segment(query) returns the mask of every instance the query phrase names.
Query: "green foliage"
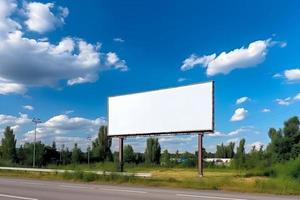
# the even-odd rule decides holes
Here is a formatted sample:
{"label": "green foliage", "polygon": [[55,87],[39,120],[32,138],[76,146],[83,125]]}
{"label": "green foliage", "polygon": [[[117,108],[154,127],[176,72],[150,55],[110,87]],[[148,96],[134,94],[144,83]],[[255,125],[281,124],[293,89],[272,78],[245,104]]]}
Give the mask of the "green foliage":
{"label": "green foliage", "polygon": [[162,154],[161,157],[161,161],[160,162],[162,166],[170,166],[171,162],[170,157],[170,155],[167,149],[165,149]]}
{"label": "green foliage", "polygon": [[233,161],[233,164],[236,168],[241,169],[241,168],[245,168],[246,164],[245,166],[246,161],[245,146],[245,141],[246,143],[245,139],[241,139],[243,140],[240,140],[239,146],[238,146],[236,154]]}
{"label": "green foliage", "polygon": [[216,153],[216,157],[219,158],[233,158],[235,154],[234,152],[235,144],[234,142],[230,142],[227,146],[222,143],[221,145],[217,145],[216,150],[217,148]]}
{"label": "green foliage", "polygon": [[147,141],[147,146],[145,152],[145,159],[146,163],[151,164],[159,164],[160,162],[161,148],[159,143],[158,138],[148,138]]}
{"label": "green foliage", "polygon": [[1,143],[2,145],[1,149],[2,155],[2,159],[7,160],[13,162],[13,163],[17,161],[16,143],[15,135],[14,135],[13,131],[10,127],[6,127],[5,131],[4,132],[4,136]]}
{"label": "green foliage", "polygon": [[267,151],[271,158],[273,163],[280,162],[284,162],[290,159],[294,159],[298,157],[300,154],[300,133],[299,126],[300,122],[298,117],[293,117],[283,123],[285,124],[284,125],[283,129],[275,130],[277,129],[272,128],[270,129],[268,134],[271,140],[271,143],[267,146]]}
{"label": "green foliage", "polygon": [[98,133],[98,138],[93,142],[92,147],[92,159],[95,161],[102,161],[100,162],[107,161],[112,161],[113,159],[112,153],[110,149],[112,141],[110,140],[112,139],[107,136],[107,126],[101,126]]}
{"label": "green foliage", "polygon": [[198,155],[194,154],[188,152],[183,153],[180,157],[181,162],[180,165],[182,167],[188,167],[188,168],[192,167],[196,167],[197,165],[197,156]]}
{"label": "green foliage", "polygon": [[134,163],[135,161],[135,154],[133,149],[131,145],[125,145],[124,150],[124,162],[130,163]]}
{"label": "green foliage", "polygon": [[81,162],[82,157],[82,153],[80,149],[81,148],[78,148],[77,142],[76,144],[75,142],[74,147],[72,151],[72,162],[73,164],[77,164]]}

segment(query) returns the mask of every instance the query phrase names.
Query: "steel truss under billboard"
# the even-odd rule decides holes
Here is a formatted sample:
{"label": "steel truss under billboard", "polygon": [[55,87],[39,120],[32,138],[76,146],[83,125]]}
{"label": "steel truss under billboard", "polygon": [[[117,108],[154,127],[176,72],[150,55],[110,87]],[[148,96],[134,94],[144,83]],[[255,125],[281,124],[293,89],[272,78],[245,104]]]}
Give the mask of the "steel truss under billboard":
{"label": "steel truss under billboard", "polygon": [[195,133],[214,132],[214,81],[209,82],[158,90],[144,92],[119,96],[109,97],[108,102],[108,136],[114,136],[148,135],[178,133]]}

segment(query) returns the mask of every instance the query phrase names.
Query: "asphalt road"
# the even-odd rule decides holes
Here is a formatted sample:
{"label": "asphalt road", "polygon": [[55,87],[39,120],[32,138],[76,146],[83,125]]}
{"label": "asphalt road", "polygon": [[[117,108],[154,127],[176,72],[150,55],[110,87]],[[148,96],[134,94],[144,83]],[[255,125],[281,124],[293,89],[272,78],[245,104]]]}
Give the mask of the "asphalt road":
{"label": "asphalt road", "polygon": [[145,187],[133,187],[87,184],[80,184],[65,182],[33,180],[0,177],[0,200],[277,200],[300,199],[300,197],[266,195],[258,194],[235,193],[218,191],[203,191],[180,189],[165,189]]}

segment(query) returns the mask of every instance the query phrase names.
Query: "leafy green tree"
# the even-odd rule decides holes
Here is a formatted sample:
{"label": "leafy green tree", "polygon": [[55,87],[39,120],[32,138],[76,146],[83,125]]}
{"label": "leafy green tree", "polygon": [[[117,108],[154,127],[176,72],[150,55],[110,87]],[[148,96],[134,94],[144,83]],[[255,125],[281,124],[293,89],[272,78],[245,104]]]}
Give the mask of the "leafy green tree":
{"label": "leafy green tree", "polygon": [[108,161],[112,161],[113,159],[112,153],[110,148],[112,143],[111,138],[110,139],[107,135],[107,126],[101,126],[98,133],[98,137],[94,142],[93,140],[92,148],[92,152],[93,160],[98,161],[102,161],[102,162],[106,160]]}
{"label": "leafy green tree", "polygon": [[78,148],[77,142],[76,144],[75,142],[74,147],[72,151],[72,162],[73,164],[77,164],[80,163],[82,157],[82,153],[80,149],[81,148]]}
{"label": "leafy green tree", "polygon": [[158,164],[160,163],[161,149],[159,142],[157,138],[148,138],[147,141],[147,146],[145,152],[145,159],[146,163],[151,164]]}
{"label": "leafy green tree", "polygon": [[270,144],[268,145],[267,150],[268,155],[270,156],[273,163],[280,162],[284,162],[290,159],[294,159],[298,157],[300,152],[300,133],[299,126],[300,122],[298,117],[293,117],[284,122],[284,126],[283,129],[275,130],[277,129],[271,128],[270,129],[268,133],[268,134],[271,140]]}
{"label": "leafy green tree", "polygon": [[216,156],[218,158],[233,158],[235,154],[234,152],[235,144],[234,142],[230,142],[227,146],[222,143],[221,145],[217,145]]}
{"label": "leafy green tree", "polygon": [[24,165],[25,163],[25,157],[26,159],[25,151],[22,145],[21,145],[17,151],[18,162],[20,165]]}
{"label": "leafy green tree", "polygon": [[131,163],[135,162],[135,154],[133,149],[131,145],[125,145],[124,150],[124,162]]}
{"label": "leafy green tree", "polygon": [[[37,142],[36,143],[36,166],[40,166],[38,167],[45,165],[44,157],[45,153],[45,145],[39,141]],[[24,164],[27,166],[32,166],[33,160],[33,155],[34,143],[25,143],[23,148],[24,148],[25,155]]]}
{"label": "leafy green tree", "polygon": [[236,154],[234,158],[234,164],[236,168],[240,169],[245,167],[246,158],[245,149],[245,145],[246,141],[247,140],[243,139],[241,140],[240,141],[239,146],[238,146]]}
{"label": "leafy green tree", "polygon": [[16,141],[15,136],[12,129],[10,127],[6,127],[5,131],[4,132],[4,136],[2,139],[2,157],[5,161],[6,160],[13,162],[16,162],[17,158],[16,145]]}
{"label": "leafy green tree", "polygon": [[143,153],[141,153],[137,152],[136,154],[135,152],[135,163],[137,164],[145,162],[145,158]]}
{"label": "leafy green tree", "polygon": [[161,165],[164,166],[170,166],[170,162],[171,164],[170,159],[170,155],[167,149],[165,149],[162,154],[161,157]]}

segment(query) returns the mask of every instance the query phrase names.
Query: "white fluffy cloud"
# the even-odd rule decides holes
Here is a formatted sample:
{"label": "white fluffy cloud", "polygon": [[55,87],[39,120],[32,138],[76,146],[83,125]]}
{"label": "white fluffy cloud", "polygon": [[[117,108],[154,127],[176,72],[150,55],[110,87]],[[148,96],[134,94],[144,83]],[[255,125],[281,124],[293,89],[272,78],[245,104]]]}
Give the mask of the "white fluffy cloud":
{"label": "white fluffy cloud", "polygon": [[240,134],[249,132],[257,134],[258,132],[259,131],[255,130],[255,128],[250,126],[250,127],[248,126],[244,126],[246,127],[242,127],[233,131],[230,132],[226,135],[231,136],[235,136],[240,135]]}
{"label": "white fluffy cloud", "polygon": [[276,99],[276,102],[280,105],[282,105],[287,106],[291,104],[291,102],[292,98],[290,97],[286,97],[288,98],[280,99],[281,98]]}
{"label": "white fluffy cloud", "polygon": [[108,66],[115,66],[115,68],[120,70],[123,71],[127,71],[128,69],[127,65],[126,64],[125,60],[120,60],[120,59],[117,54],[113,52],[109,52],[108,54],[107,52],[107,62],[106,62]]}
{"label": "white fluffy cloud", "polygon": [[287,97],[283,99],[279,98],[275,100],[279,105],[288,106],[293,103],[298,102],[296,101],[300,101],[300,93],[296,94],[295,96],[291,97],[292,96],[288,97]]}
{"label": "white fluffy cloud", "polygon": [[239,121],[244,120],[248,112],[246,109],[242,108],[237,108],[239,109],[236,109],[233,115],[230,120],[231,121]]}
{"label": "white fluffy cloud", "polygon": [[[246,68],[256,66],[264,61],[267,54],[268,48],[276,44],[282,44],[279,42],[269,40],[261,40],[255,41],[249,44],[248,47],[243,47],[227,52],[223,52],[218,55],[214,54],[202,56],[197,56],[193,54],[188,58],[184,60],[180,70],[188,70],[193,68],[197,65],[201,65],[206,68],[206,73],[209,77],[220,73],[227,74],[231,72],[232,70],[240,68]],[[279,46],[284,47],[284,44]]]}
{"label": "white fluffy cloud", "polygon": [[23,109],[30,110],[30,111],[34,110],[34,107],[30,105],[25,105],[24,104]]}
{"label": "white fluffy cloud", "polygon": [[297,101],[300,100],[300,93],[299,93],[292,98]]}
{"label": "white fluffy cloud", "polygon": [[265,144],[260,141],[256,141],[256,142],[251,143],[253,144],[246,145],[246,152],[250,152],[253,148],[253,146],[255,150],[260,150],[261,147],[265,147]]}
{"label": "white fluffy cloud", "polygon": [[219,131],[217,131],[211,134],[207,134],[208,137],[222,137],[227,136],[227,135]]}
{"label": "white fluffy cloud", "polygon": [[[37,125],[37,138],[40,140],[49,141],[47,142],[55,141],[55,137],[69,137],[66,135],[70,134],[79,133],[84,137],[85,137],[89,134],[96,134],[100,126],[106,124],[106,122],[103,118],[89,119],[84,118],[80,117],[70,117],[67,115],[58,115],[49,119],[45,122]],[[33,130],[26,132],[24,139],[22,140],[23,142],[32,141],[32,140],[34,136],[34,130]]]}
{"label": "white fluffy cloud", "polygon": [[284,75],[288,81],[296,81],[300,80],[300,69],[288,69],[290,70],[285,70],[284,73]]}
{"label": "white fluffy cloud", "polygon": [[68,16],[69,12],[67,8],[59,7],[58,8],[56,14],[51,11],[55,8],[55,4],[53,3],[47,3],[45,4],[37,2],[30,2],[25,5],[25,13],[28,19],[25,22],[29,30],[34,31],[40,33],[42,33],[53,30],[58,26],[64,24],[64,19]]}
{"label": "white fluffy cloud", "polygon": [[266,113],[268,112],[271,112],[271,110],[267,108],[265,108],[260,111]]}
{"label": "white fluffy cloud", "polygon": [[242,97],[236,100],[236,105],[241,104],[245,102],[250,100],[250,98],[245,96],[246,97]]}
{"label": "white fluffy cloud", "polygon": [[9,93],[24,94],[26,91],[26,87],[24,85],[16,83],[11,82],[8,80],[4,79],[0,77],[0,94],[2,95],[11,94]]}
{"label": "white fluffy cloud", "polygon": [[[110,51],[107,55],[104,53],[100,53],[101,44],[91,44],[80,38],[68,37],[62,39],[57,43],[52,43],[46,38],[29,38],[24,36],[26,30],[17,22],[10,17],[17,12],[17,5],[15,0],[4,0],[0,2],[0,94],[9,94],[11,93],[24,94],[28,87],[37,86],[50,86],[52,87],[65,82],[70,85],[92,82],[97,81],[99,72],[110,69],[117,69],[123,71],[128,69],[124,60],[121,60],[116,53]],[[68,9],[59,7],[58,8],[60,15],[55,15],[55,18],[59,18],[62,23],[64,18],[68,15]],[[48,10],[56,6],[53,4],[27,3],[27,7],[34,6],[32,7],[46,6]],[[40,15],[36,15],[32,13],[34,20],[39,19]],[[43,30],[49,25],[41,25],[38,29]],[[41,19],[36,21],[43,23],[45,22]],[[29,12],[35,12],[35,8]],[[42,8],[39,12],[45,12]],[[26,21],[27,25],[32,23]]]}
{"label": "white fluffy cloud", "polygon": [[[19,116],[15,116],[11,115],[0,114],[0,133],[1,133],[2,133],[6,126],[10,126],[14,131],[15,133],[18,132],[21,127],[27,124],[31,123],[31,119],[29,118],[27,114],[19,113]],[[0,134],[1,136],[2,134]]]}

